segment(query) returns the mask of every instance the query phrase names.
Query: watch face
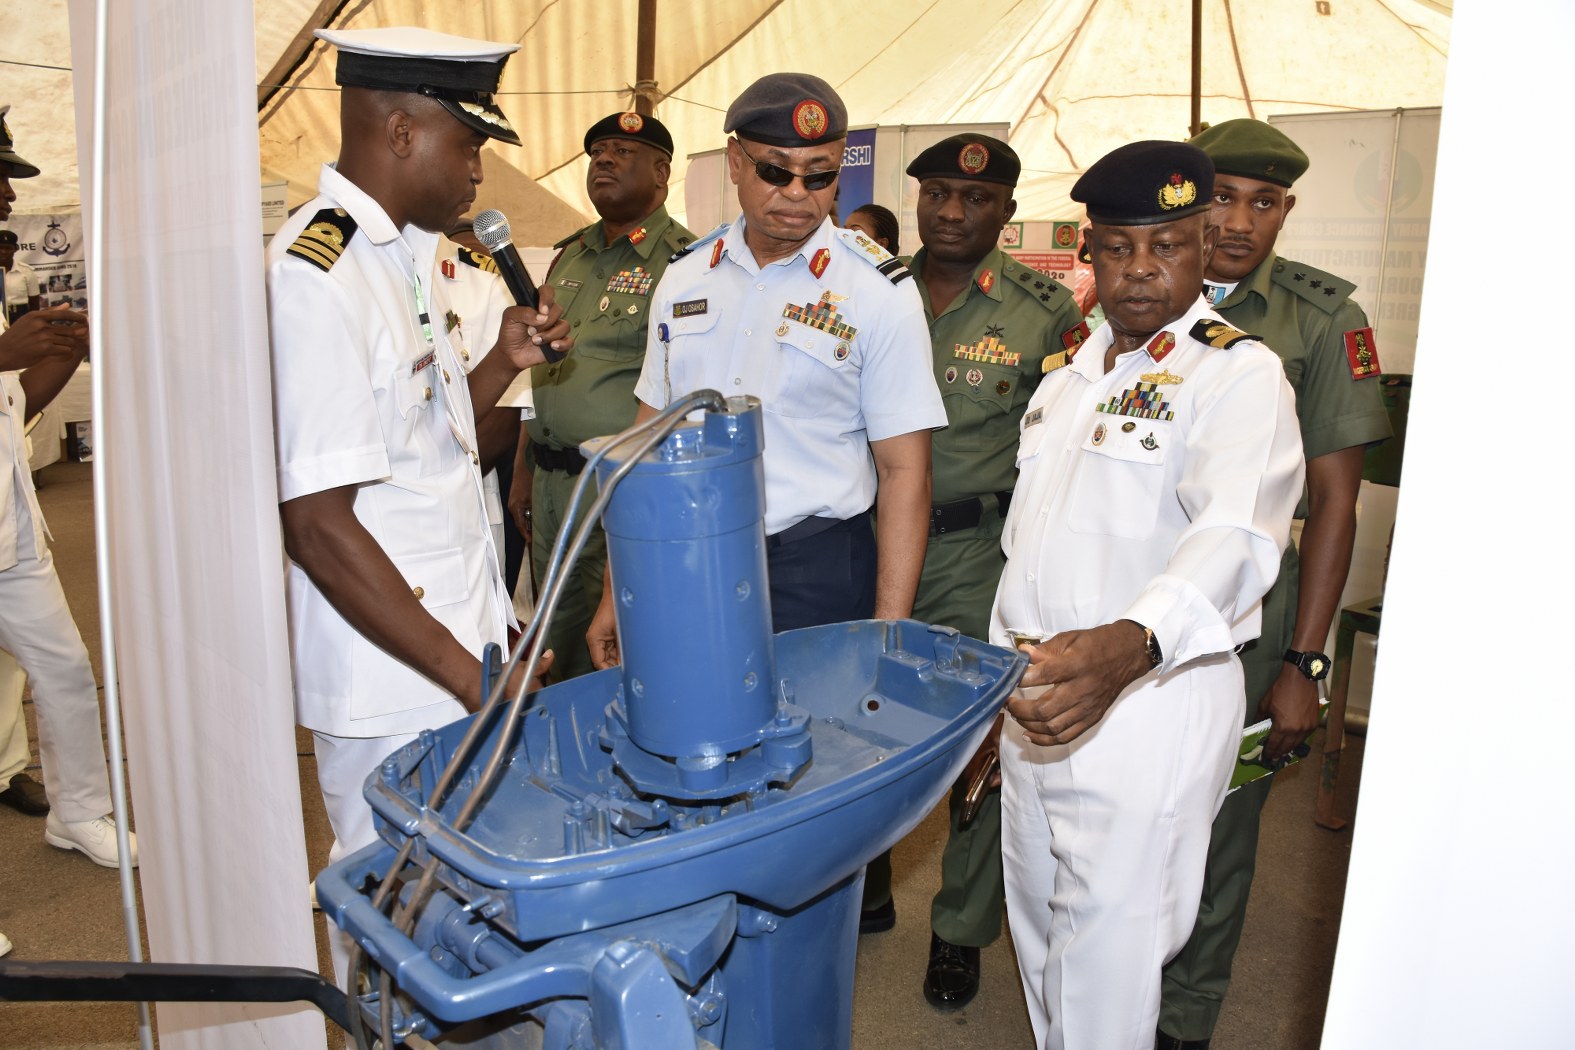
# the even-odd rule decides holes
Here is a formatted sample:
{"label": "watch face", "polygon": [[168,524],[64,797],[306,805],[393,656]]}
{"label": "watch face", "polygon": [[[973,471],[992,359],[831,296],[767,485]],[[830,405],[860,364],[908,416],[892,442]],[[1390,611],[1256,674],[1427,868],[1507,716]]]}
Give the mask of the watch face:
{"label": "watch face", "polygon": [[1328,662],[1320,656],[1312,655],[1308,657],[1307,669],[1312,678],[1316,680],[1322,678],[1328,670]]}

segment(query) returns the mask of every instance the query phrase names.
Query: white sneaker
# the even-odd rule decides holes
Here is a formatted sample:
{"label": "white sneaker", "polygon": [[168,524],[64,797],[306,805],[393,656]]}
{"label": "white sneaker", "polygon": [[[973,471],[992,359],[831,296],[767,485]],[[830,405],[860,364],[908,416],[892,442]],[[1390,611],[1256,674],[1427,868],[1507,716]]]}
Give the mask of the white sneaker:
{"label": "white sneaker", "polygon": [[13,945],[3,933],[0,933],[0,957],[7,955],[12,949]]}
{"label": "white sneaker", "polygon": [[[67,822],[57,818],[55,810],[46,817],[45,842],[60,849],[74,849],[83,853],[96,863],[106,867],[118,867],[118,854],[116,838],[116,826],[112,816],[107,815],[85,821]],[[129,834],[132,867],[138,866],[138,855],[135,832]]]}

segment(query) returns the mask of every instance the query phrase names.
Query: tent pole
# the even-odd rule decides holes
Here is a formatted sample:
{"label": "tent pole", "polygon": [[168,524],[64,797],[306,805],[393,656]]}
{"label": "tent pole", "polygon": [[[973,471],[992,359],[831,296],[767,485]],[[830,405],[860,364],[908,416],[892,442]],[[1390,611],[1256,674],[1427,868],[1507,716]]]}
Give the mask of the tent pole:
{"label": "tent pole", "polygon": [[[143,958],[129,843],[130,813],[125,776],[125,751],[122,728],[112,582],[113,568],[108,534],[110,527],[107,479],[114,441],[106,441],[110,427],[102,426],[93,466],[94,526],[101,636],[104,716],[108,739],[108,767],[115,820],[120,895],[129,962],[140,963]],[[110,329],[103,323],[107,240],[105,194],[107,163],[107,70],[108,0],[96,0],[93,10],[93,47],[91,192],[88,206],[89,330],[100,333],[99,359],[92,371],[91,395],[92,419],[105,422],[105,355],[102,334]],[[152,1050],[154,1042],[148,1002],[137,1003],[138,1044],[141,1050]]]}
{"label": "tent pole", "polygon": [[1201,130],[1201,56],[1202,34],[1202,0],[1192,0],[1191,43],[1191,88],[1190,135],[1197,135]]}
{"label": "tent pole", "polygon": [[655,37],[657,14],[657,0],[639,0],[637,28],[636,82],[634,100],[635,111],[643,115],[652,115],[656,96],[655,69]]}

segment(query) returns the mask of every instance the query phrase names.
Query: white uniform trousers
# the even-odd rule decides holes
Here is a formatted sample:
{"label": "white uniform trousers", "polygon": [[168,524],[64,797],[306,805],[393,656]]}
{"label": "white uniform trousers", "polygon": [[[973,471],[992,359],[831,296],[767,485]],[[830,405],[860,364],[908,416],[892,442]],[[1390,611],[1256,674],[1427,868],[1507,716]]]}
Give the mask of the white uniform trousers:
{"label": "white uniform trousers", "polygon": [[[374,826],[372,811],[364,796],[364,786],[367,779],[389,755],[416,738],[414,734],[364,738],[342,737],[314,732],[318,782],[329,821],[335,836],[328,858],[329,865],[378,841]],[[348,989],[348,962],[353,940],[329,921],[328,940],[335,976],[340,987]],[[443,713],[434,723],[433,728],[466,715],[464,707],[457,700],[433,709]]]}
{"label": "white uniform trousers", "polygon": [[1002,843],[1008,916],[1037,1046],[1043,1050],[1153,1050],[1158,1015],[1161,967],[1186,944],[1198,910],[1211,824],[1223,798],[1239,746],[1245,699],[1240,664],[1232,654],[1193,662],[1159,679],[1145,678],[1122,694],[1096,727],[1069,745],[1042,747],[1028,742],[1020,725],[1008,718],[1002,737]]}
{"label": "white uniform trousers", "polygon": [[12,778],[26,770],[31,758],[23,706],[23,698],[26,676],[10,653],[0,650],[0,790],[4,790]]}
{"label": "white uniform trousers", "polygon": [[[47,546],[36,557],[19,549],[19,564],[0,572],[0,648],[12,654],[32,681],[44,785],[55,816],[65,822],[92,820],[112,812],[97,688],[86,649],[68,606]],[[27,744],[19,704],[14,715],[24,750]],[[19,530],[21,547],[32,547],[22,526],[29,528],[24,514]]]}

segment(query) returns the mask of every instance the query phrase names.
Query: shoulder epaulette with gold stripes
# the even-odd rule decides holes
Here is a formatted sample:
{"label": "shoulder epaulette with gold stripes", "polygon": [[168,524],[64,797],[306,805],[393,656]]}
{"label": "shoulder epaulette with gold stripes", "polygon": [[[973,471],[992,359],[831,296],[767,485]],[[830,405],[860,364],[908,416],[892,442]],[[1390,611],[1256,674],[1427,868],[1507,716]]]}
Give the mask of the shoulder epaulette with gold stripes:
{"label": "shoulder epaulette with gold stripes", "polygon": [[461,247],[457,254],[460,261],[486,272],[498,274],[499,269],[495,261],[490,254],[483,253]]}
{"label": "shoulder epaulette with gold stripes", "polygon": [[1193,339],[1219,349],[1228,349],[1240,342],[1253,340],[1257,337],[1241,331],[1219,321],[1200,319],[1188,333]]}
{"label": "shoulder epaulette with gold stripes", "polygon": [[293,255],[306,261],[326,272],[337,262],[357,229],[357,222],[342,209],[328,208],[320,211],[287,250],[287,254]]}

